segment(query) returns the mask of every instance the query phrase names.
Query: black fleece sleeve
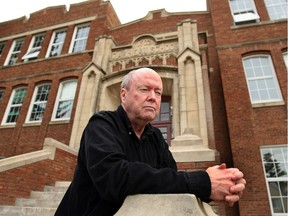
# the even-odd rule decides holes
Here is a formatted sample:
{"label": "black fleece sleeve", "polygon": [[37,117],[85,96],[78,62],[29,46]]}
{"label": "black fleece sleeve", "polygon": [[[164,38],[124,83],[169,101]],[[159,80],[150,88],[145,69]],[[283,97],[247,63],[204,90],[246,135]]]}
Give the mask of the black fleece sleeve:
{"label": "black fleece sleeve", "polygon": [[123,202],[126,196],[134,194],[187,193],[195,194],[198,197],[204,201],[208,201],[211,190],[210,180],[208,175],[205,171],[190,172],[178,172],[174,169],[170,168],[164,168],[156,169],[145,163],[141,162],[129,162],[126,157],[121,147],[121,139],[118,131],[112,123],[99,115],[92,121],[90,121],[83,134],[83,141],[85,142],[84,155],[82,155],[82,161],[84,158],[87,170],[92,181],[101,198],[104,200],[112,202]]}

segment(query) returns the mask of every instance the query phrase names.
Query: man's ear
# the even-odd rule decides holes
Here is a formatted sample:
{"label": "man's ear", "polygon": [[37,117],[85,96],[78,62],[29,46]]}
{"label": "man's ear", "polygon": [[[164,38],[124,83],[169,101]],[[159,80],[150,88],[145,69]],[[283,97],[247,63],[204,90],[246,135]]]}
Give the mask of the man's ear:
{"label": "man's ear", "polygon": [[121,88],[120,92],[120,96],[122,103],[125,99],[127,90],[125,88]]}

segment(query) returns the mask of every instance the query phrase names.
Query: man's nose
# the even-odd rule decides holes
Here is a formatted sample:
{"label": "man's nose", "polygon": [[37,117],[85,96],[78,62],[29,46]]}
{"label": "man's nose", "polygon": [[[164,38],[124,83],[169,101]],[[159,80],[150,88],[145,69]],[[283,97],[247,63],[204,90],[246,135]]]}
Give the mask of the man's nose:
{"label": "man's nose", "polygon": [[151,101],[152,98],[152,100],[156,100],[157,98],[157,96],[155,92],[151,90],[152,91],[149,91],[148,97]]}

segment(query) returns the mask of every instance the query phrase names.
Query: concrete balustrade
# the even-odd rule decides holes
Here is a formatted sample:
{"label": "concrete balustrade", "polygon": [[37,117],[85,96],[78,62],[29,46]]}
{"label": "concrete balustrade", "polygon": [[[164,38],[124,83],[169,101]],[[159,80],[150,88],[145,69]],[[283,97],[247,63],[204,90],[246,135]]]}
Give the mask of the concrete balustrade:
{"label": "concrete balustrade", "polygon": [[145,194],[143,195],[138,195],[128,196],[120,209],[114,216],[217,216],[217,215],[209,204],[201,202],[195,195],[189,194],[153,194],[149,195]]}

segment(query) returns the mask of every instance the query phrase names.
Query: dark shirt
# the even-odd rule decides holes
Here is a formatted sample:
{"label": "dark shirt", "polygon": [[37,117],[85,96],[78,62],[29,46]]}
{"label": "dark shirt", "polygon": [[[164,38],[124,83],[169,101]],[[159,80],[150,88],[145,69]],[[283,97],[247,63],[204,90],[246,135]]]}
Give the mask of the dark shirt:
{"label": "dark shirt", "polygon": [[73,179],[54,216],[111,216],[117,212],[128,195],[139,194],[156,194],[179,193],[187,193],[194,194],[204,201],[210,201],[211,185],[209,177],[205,171],[187,172],[177,172],[176,163],[159,129],[148,124],[139,140],[133,130],[130,122],[122,106],[119,106],[116,111],[102,111],[93,115],[89,121],[82,135],[77,164]]}

